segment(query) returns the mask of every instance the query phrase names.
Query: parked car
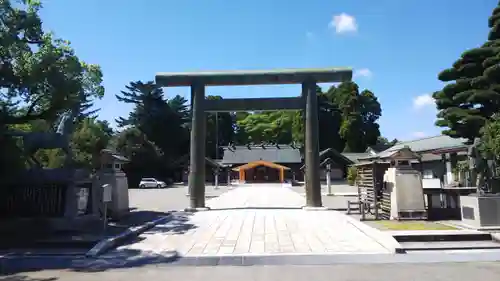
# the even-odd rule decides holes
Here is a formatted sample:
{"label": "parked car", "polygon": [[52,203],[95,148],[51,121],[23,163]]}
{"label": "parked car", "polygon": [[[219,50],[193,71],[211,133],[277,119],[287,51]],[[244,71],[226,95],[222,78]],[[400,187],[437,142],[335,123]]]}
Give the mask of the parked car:
{"label": "parked car", "polygon": [[152,178],[144,178],[140,181],[139,186],[141,188],[164,188],[168,185],[165,182],[157,180],[158,179]]}

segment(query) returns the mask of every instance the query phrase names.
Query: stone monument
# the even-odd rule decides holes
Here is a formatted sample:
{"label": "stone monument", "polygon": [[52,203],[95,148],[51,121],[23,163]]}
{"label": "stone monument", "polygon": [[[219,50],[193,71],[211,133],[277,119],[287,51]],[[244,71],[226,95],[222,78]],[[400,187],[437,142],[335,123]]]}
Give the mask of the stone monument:
{"label": "stone monument", "polygon": [[470,175],[470,185],[477,187],[478,193],[484,192],[486,187],[485,185],[485,181],[487,166],[487,162],[482,156],[479,150],[480,142],[481,142],[479,138],[475,138],[473,144],[469,146],[468,153],[468,160]]}
{"label": "stone monument", "polygon": [[[475,185],[478,193],[460,197],[462,224],[467,227],[481,230],[500,229],[500,194],[491,194],[491,180],[492,176],[491,174],[493,166],[491,162],[484,159],[480,153],[479,148],[480,142],[480,138],[475,138],[473,143],[469,148],[468,152],[470,175],[471,173],[471,183]],[[487,185],[485,179],[487,179]]]}
{"label": "stone monument", "polygon": [[390,219],[402,220],[406,219],[417,220],[427,219],[427,214],[424,197],[422,179],[420,172],[414,169],[410,162],[416,160],[420,157],[407,147],[402,148],[386,158],[391,162],[391,167],[388,168],[384,175],[384,183],[386,187],[386,192],[390,194]]}

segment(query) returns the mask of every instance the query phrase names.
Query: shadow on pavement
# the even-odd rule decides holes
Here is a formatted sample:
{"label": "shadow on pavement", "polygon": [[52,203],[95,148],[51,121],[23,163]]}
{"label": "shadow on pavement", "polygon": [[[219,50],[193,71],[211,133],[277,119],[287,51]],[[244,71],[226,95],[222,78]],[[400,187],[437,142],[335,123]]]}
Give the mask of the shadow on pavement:
{"label": "shadow on pavement", "polygon": [[0,281],[53,281],[58,280],[58,277],[39,278],[35,278],[27,276],[18,275],[16,276],[9,276],[1,278],[0,277]]}
{"label": "shadow on pavement", "polygon": [[1,263],[1,271],[4,275],[47,270],[67,270],[79,272],[98,272],[113,269],[139,267],[154,264],[161,264],[174,262],[179,259],[177,252],[173,251],[172,252],[158,253],[147,251],[143,251],[132,249],[124,249],[115,251],[97,258],[86,258],[85,256],[71,257],[54,256],[40,257],[2,258]]}
{"label": "shadow on pavement", "polygon": [[[27,255],[9,256],[0,257],[0,273],[5,274],[11,274],[52,269],[67,270],[82,272],[89,272],[104,271],[110,269],[139,267],[152,264],[160,264],[171,263],[177,261],[179,257],[176,251],[155,252],[129,248],[127,246],[141,241],[147,239],[147,235],[158,233],[162,233],[168,235],[181,235],[197,226],[189,221],[193,213],[177,212],[172,214],[172,218],[164,224],[156,226],[133,239],[125,242],[119,248],[95,258],[88,258],[83,255],[77,256],[65,256],[61,255],[57,256],[31,256]],[[129,223],[134,224],[131,220]]]}
{"label": "shadow on pavement", "polygon": [[192,229],[196,228],[195,224],[190,223],[190,217],[194,213],[182,212],[177,212],[172,214],[172,218],[166,224],[157,225],[153,228],[143,233],[146,234],[161,233],[170,234],[177,234],[175,235],[183,234]]}
{"label": "shadow on pavement", "polygon": [[109,227],[114,228],[126,228],[138,226],[142,225],[148,222],[153,221],[162,217],[168,216],[171,212],[150,211],[148,210],[132,210],[128,215],[117,221],[112,221]]}

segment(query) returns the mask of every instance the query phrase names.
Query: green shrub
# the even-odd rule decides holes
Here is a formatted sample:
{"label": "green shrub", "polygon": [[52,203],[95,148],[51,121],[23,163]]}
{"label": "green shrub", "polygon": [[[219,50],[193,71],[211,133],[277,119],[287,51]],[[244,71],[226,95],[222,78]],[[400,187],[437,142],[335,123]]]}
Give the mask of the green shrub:
{"label": "green shrub", "polygon": [[352,166],[348,168],[347,179],[348,182],[351,186],[355,185],[356,182],[358,178],[357,169],[356,167]]}

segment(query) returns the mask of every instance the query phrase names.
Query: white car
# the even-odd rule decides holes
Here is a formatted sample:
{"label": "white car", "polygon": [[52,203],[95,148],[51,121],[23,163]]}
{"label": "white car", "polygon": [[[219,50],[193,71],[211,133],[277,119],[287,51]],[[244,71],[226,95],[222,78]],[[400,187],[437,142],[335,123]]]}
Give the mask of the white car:
{"label": "white car", "polygon": [[139,186],[141,188],[164,188],[167,186],[165,182],[157,180],[154,178],[144,178],[140,181]]}

